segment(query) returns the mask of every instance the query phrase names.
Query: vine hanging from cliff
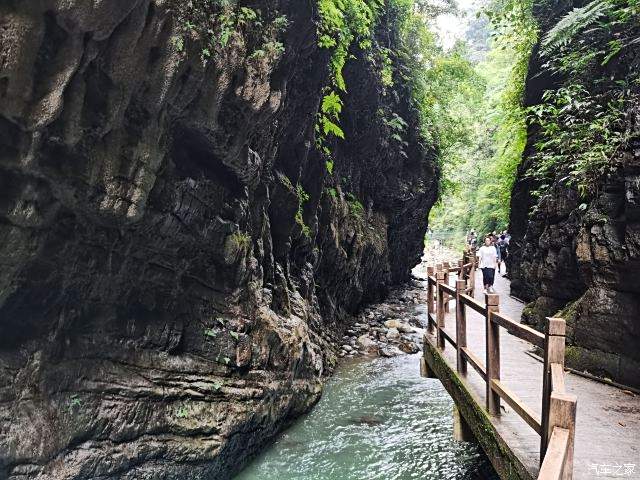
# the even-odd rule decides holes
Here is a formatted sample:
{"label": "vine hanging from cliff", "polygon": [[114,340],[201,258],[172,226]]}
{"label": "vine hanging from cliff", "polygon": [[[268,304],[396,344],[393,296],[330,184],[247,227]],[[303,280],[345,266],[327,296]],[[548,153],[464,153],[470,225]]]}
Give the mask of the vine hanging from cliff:
{"label": "vine hanging from cliff", "polygon": [[[370,49],[372,45],[372,34],[376,19],[380,9],[384,4],[384,0],[318,0],[319,23],[318,28],[318,43],[321,48],[331,49],[329,85],[325,89],[323,99],[321,103],[316,126],[316,139],[318,148],[325,154],[330,155],[328,140],[331,136],[344,139],[344,133],[339,123],[339,117],[342,110],[343,102],[341,96],[347,89],[343,74],[343,69],[349,56],[349,50],[354,43],[358,41],[358,46],[364,50]],[[327,169],[331,172],[333,168],[332,160],[328,160]]]}

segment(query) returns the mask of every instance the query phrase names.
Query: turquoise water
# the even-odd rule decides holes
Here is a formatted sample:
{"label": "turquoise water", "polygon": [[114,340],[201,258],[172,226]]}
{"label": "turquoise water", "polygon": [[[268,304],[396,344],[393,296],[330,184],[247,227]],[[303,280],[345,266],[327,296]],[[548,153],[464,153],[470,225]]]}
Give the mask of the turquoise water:
{"label": "turquoise water", "polygon": [[477,444],[453,440],[452,401],[438,380],[422,378],[419,374],[419,355],[411,355],[389,359],[383,358],[355,360],[341,366],[326,386],[322,398],[312,412],[300,419],[237,476],[236,480],[321,480],[498,479]]}

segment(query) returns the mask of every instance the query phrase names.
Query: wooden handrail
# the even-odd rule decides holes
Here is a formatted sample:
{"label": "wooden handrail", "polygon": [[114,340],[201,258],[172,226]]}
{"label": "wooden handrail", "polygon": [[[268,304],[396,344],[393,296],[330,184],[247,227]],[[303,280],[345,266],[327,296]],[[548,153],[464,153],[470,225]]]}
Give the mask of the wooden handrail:
{"label": "wooden handrail", "polygon": [[549,441],[548,450],[541,467],[538,477],[539,480],[562,480],[564,477],[564,469],[567,457],[569,446],[570,433],[567,429],[556,427],[553,431]]}
{"label": "wooden handrail", "polygon": [[542,413],[542,423],[545,434],[541,436],[541,443],[540,447],[541,455],[541,462],[544,457],[546,450],[549,437],[551,433],[549,429],[549,421],[551,397],[553,392],[551,373],[551,365],[556,363],[564,366],[565,352],[565,340],[566,324],[563,319],[553,318],[548,318],[545,331],[544,357],[543,370],[543,382],[542,403],[541,407]]}
{"label": "wooden handrail", "polygon": [[[543,334],[528,326],[517,322],[499,311],[499,295],[485,294],[484,304],[472,297],[476,264],[473,257],[469,263],[465,255],[455,268],[446,263],[428,268],[428,329],[432,333],[435,328],[438,348],[445,349],[445,340],[456,349],[457,369],[461,375],[467,375],[467,364],[471,365],[486,383],[486,408],[491,415],[500,415],[500,399],[504,400],[523,420],[541,436],[541,468],[538,480],[571,480],[573,469],[573,450],[575,427],[576,397],[565,393],[564,353],[565,349],[565,320],[548,317],[546,330]],[[500,327],[505,328],[507,332],[544,350],[542,413],[540,417],[500,380]],[[486,360],[485,364],[467,347],[466,326],[466,306],[484,316],[486,333]],[[445,314],[449,308],[449,301],[456,299],[456,333],[455,340],[445,329]],[[458,273],[455,287],[449,284],[449,273]]]}
{"label": "wooden handrail", "polygon": [[464,294],[459,296],[463,304],[471,308],[482,315],[486,315],[486,307],[473,298],[468,295]]}
{"label": "wooden handrail", "polygon": [[457,347],[457,343],[456,342],[446,331],[447,330],[442,329],[441,334],[445,340],[446,340],[455,348]]}
{"label": "wooden handrail", "polygon": [[528,326],[516,322],[503,314],[495,311],[492,315],[492,321],[504,328],[511,334],[543,349],[544,347],[545,336],[541,333]]}
{"label": "wooden handrail", "polygon": [[443,283],[438,285],[438,287],[446,293],[454,297],[455,297],[456,293],[456,289],[455,288]]}
{"label": "wooden handrail", "polygon": [[461,351],[463,355],[466,359],[473,367],[486,382],[486,370],[480,359],[473,354],[467,347],[462,347]]}
{"label": "wooden handrail", "polygon": [[556,363],[551,363],[551,384],[552,392],[565,393],[564,368],[562,364]]}
{"label": "wooden handrail", "polygon": [[512,391],[502,383],[495,379],[491,381],[491,387],[495,392],[499,394],[501,398],[505,400],[527,424],[539,434],[542,435],[542,427],[540,418]]}
{"label": "wooden handrail", "polygon": [[[548,439],[547,446],[538,478],[538,480],[547,480],[554,479],[571,480],[573,471],[574,440],[575,436],[576,407],[577,401],[576,396],[553,392],[550,399],[549,416],[547,426],[547,432],[543,431],[543,435]],[[567,431],[567,438],[566,442],[558,440],[558,435],[562,436],[562,430]],[[562,462],[554,462],[553,455],[558,456],[562,457]],[[547,466],[544,465],[549,455],[552,455]]]}

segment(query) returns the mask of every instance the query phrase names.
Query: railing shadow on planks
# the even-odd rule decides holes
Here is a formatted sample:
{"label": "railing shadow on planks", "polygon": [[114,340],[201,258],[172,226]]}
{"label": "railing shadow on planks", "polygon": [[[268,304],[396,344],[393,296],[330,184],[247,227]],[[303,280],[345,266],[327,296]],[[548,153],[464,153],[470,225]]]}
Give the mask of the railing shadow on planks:
{"label": "railing shadow on planks", "polygon": [[[472,251],[465,254],[455,267],[447,263],[428,268],[428,329],[430,333],[436,332],[437,348],[444,349],[446,340],[457,350],[457,371],[463,375],[467,375],[467,365],[470,364],[486,383],[486,409],[492,415],[500,415],[500,400],[502,399],[532,428],[541,436],[540,456],[541,466],[537,480],[571,480],[573,472],[573,457],[577,398],[573,395],[566,393],[564,384],[565,320],[558,318],[548,318],[544,334],[511,319],[499,311],[499,294],[485,294],[485,305],[474,299],[476,259]],[[500,327],[506,328],[507,332],[540,348],[544,353],[543,384],[541,418],[525,404],[500,379]],[[470,308],[484,317],[486,334],[486,358],[485,364],[468,348],[466,332],[466,308]],[[453,299],[456,305],[456,339],[452,338],[445,330],[445,313],[449,311],[449,303]],[[458,273],[455,287],[449,285],[449,273]]]}

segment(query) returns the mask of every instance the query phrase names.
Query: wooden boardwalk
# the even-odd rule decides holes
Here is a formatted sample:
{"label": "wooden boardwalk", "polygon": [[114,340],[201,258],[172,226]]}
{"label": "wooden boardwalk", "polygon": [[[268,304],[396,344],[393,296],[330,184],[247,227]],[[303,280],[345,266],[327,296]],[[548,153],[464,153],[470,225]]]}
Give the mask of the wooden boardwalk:
{"label": "wooden boardwalk", "polygon": [[[573,479],[603,478],[627,478],[640,479],[640,396],[617,388],[566,372],[565,381],[567,393],[577,395],[577,407]],[[508,387],[540,417],[541,413],[543,368],[542,363],[526,353],[534,348],[531,344],[509,334],[503,330],[500,339],[500,382]],[[489,416],[491,422],[501,438],[532,478],[537,478],[540,465],[540,436],[506,402],[502,402],[500,416]],[[464,387],[481,408],[485,405],[486,383],[472,367],[465,375],[456,372],[456,349],[446,342],[444,350],[438,350],[451,370],[461,381]],[[467,347],[480,359],[485,359],[485,317],[467,307]],[[524,305],[509,296],[509,281],[497,275],[495,288],[500,297],[500,313],[519,321]],[[455,299],[450,304],[450,312],[445,317],[445,333],[456,341]],[[436,349],[437,342],[435,334],[427,333],[424,340]],[[483,289],[477,288],[474,296],[479,302],[484,303]],[[476,285],[482,285],[481,272],[476,271]],[[455,285],[456,276],[452,274],[448,284]],[[464,415],[464,410],[458,405]]]}

